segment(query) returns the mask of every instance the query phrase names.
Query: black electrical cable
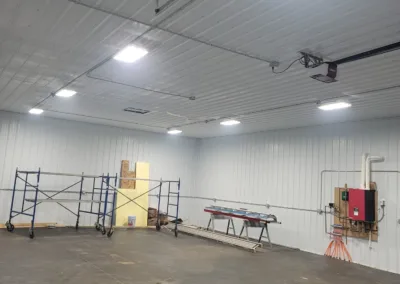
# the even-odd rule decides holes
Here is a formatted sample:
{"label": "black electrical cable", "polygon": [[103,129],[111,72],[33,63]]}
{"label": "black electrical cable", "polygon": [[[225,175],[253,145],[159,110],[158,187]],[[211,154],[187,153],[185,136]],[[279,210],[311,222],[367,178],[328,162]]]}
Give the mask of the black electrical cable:
{"label": "black electrical cable", "polygon": [[272,72],[275,74],[281,74],[287,71],[292,65],[298,61],[300,61],[305,57],[300,57],[302,58],[299,58],[290,63],[290,65],[285,69],[281,71],[277,72],[276,73],[275,68],[276,67],[272,66]]}
{"label": "black electrical cable", "polygon": [[381,217],[378,221],[379,224],[384,218],[385,216],[385,206],[382,206],[382,216]]}

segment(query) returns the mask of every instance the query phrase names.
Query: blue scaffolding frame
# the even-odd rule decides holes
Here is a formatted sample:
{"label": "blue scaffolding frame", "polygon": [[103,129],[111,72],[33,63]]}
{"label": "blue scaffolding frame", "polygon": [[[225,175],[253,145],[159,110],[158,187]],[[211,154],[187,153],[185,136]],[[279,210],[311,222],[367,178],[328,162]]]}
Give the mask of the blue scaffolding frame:
{"label": "blue scaffolding frame", "polygon": [[[137,180],[154,181],[156,180],[133,178],[118,178],[118,175],[112,176],[103,174],[99,176],[87,175],[83,173],[81,175],[60,173],[42,172],[40,167],[38,171],[21,171],[16,168],[10,210],[9,218],[6,223],[6,227],[9,232],[13,232],[15,228],[12,222],[13,218],[22,215],[31,217],[31,224],[29,230],[29,237],[34,239],[34,232],[36,212],[37,206],[44,202],[54,202],[62,207],[77,217],[75,229],[79,230],[79,221],[82,213],[96,215],[97,219],[95,226],[96,230],[109,237],[113,236],[114,230],[113,228],[115,211],[124,206],[132,202],[147,212],[149,210],[139,205],[135,200],[159,187],[158,202],[158,211],[156,228],[159,232],[161,228],[160,217],[162,214],[160,210],[163,184],[168,183],[167,217],[174,218],[175,226],[174,230],[176,238],[178,234],[179,203],[180,189],[180,179],[177,181],[167,181],[159,180],[159,184],[151,189],[132,199],[117,189],[117,181],[126,179],[131,180]],[[79,177],[80,180],[51,195],[40,189],[40,180],[42,175],[66,176],[73,177]],[[75,186],[79,186],[78,199],[55,199],[54,197]],[[15,205],[18,180],[24,181],[24,185],[21,210],[15,209]],[[90,199],[82,200],[82,196],[88,194],[83,189],[84,180],[89,178],[93,179],[93,184]],[[117,192],[129,200],[121,205],[115,208]],[[76,214],[69,208],[63,205],[66,202],[74,202],[78,203],[78,209]],[[81,203],[90,203],[90,210],[81,210]],[[169,208],[172,206],[176,207],[175,215],[169,215]],[[29,181],[30,176],[36,176],[36,186]],[[27,192],[34,191],[34,198],[27,198]],[[171,184],[177,184],[177,192],[171,191]],[[110,217],[110,224],[108,230],[106,228],[106,218]],[[95,199],[96,190],[100,190],[99,199]],[[45,196],[45,200],[37,198],[39,193]],[[32,206],[25,208],[26,202],[32,202]],[[176,198],[176,203],[169,203],[172,198]],[[100,187],[96,187],[98,179],[100,182]],[[98,203],[97,209],[92,205]]]}
{"label": "blue scaffolding frame", "polygon": [[[167,181],[168,185],[167,206],[166,211],[166,215],[168,218],[172,218],[175,220],[172,220],[175,226],[174,227],[174,233],[176,238],[178,235],[179,213],[180,191],[181,182],[180,179],[177,181]],[[161,228],[161,218],[160,218],[162,214],[160,210],[162,193],[162,182],[160,182],[158,198],[158,212],[157,217],[156,228],[159,232]],[[176,183],[177,187],[177,191],[171,191],[171,183],[174,184]],[[175,213],[175,215],[170,215],[170,207],[172,207],[176,208]],[[170,203],[171,199],[175,199],[176,203]]]}

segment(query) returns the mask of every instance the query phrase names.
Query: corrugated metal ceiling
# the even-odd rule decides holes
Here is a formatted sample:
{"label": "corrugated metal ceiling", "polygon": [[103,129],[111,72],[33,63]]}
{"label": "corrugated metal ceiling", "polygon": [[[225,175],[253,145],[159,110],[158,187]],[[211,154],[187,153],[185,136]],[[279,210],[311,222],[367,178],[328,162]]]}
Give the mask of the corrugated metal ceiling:
{"label": "corrugated metal ceiling", "polygon": [[[399,88],[380,90],[398,84],[400,52],[395,52],[339,66],[339,83],[325,84],[309,79],[310,71],[298,64],[285,73],[278,75],[272,74],[268,61],[279,61],[282,69],[299,56],[298,51],[309,50],[333,60],[395,42],[400,40],[400,2],[395,0],[375,1],[308,1],[304,0],[288,1],[178,0],[158,16],[154,14],[155,1],[99,0],[70,1],[66,0],[6,0],[0,11],[0,109],[25,113],[42,99],[132,41],[148,49],[150,54],[138,62],[129,65],[111,60],[73,82],[69,87],[79,92],[71,99],[50,98],[42,106],[48,116],[161,132],[171,126],[181,126],[187,136],[205,137],[362,119],[400,115]],[[354,108],[333,113],[322,113],[311,102],[371,90],[375,91],[351,97]],[[202,123],[222,117],[237,117],[243,122],[240,126],[228,129],[220,126],[218,121]],[[127,106],[150,110],[150,114],[140,115],[123,112]]]}

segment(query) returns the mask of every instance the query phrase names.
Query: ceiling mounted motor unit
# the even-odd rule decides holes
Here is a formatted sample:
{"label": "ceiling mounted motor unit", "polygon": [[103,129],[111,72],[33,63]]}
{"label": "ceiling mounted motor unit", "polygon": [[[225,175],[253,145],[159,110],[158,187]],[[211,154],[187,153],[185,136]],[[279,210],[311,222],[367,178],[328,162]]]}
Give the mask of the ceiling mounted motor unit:
{"label": "ceiling mounted motor unit", "polygon": [[337,78],[337,64],[335,63],[324,63],[319,66],[315,68],[312,69],[313,73],[317,73],[316,74],[309,76],[312,78],[321,82],[326,83],[330,83],[335,82],[337,81],[336,76]]}

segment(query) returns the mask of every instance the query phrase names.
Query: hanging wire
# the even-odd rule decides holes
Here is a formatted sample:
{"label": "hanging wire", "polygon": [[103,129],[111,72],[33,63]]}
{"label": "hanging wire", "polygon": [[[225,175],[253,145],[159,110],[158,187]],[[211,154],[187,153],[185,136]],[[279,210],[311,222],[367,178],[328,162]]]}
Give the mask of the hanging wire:
{"label": "hanging wire", "polygon": [[273,65],[272,68],[272,72],[275,74],[281,74],[285,72],[290,69],[291,66],[298,61],[301,63],[301,60],[305,58],[304,57],[303,55],[302,57],[297,59],[290,63],[290,65],[285,69],[281,71],[275,71],[275,67]]}

